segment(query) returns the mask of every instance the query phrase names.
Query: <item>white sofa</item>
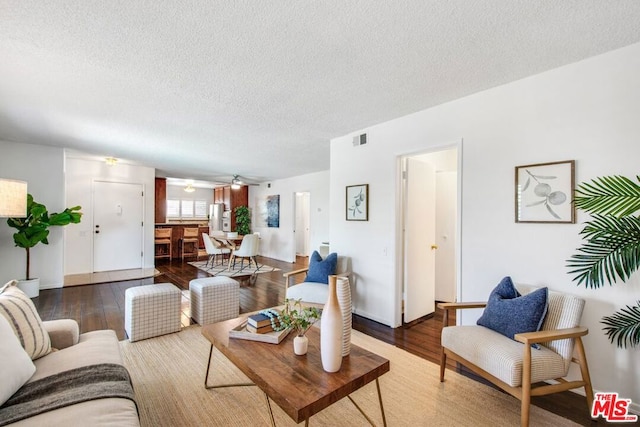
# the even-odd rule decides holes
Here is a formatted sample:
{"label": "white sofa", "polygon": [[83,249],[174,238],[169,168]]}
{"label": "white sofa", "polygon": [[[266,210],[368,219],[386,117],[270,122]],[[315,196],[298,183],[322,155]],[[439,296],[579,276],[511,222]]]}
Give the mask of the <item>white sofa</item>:
{"label": "white sofa", "polygon": [[[102,330],[79,334],[78,322],[69,319],[42,322],[50,337],[52,347],[57,350],[50,353],[33,361],[36,371],[26,384],[69,370],[90,365],[106,363],[110,364],[123,365],[118,340],[114,331],[110,330]],[[80,425],[89,426],[140,426],[136,405],[133,401],[125,398],[103,398],[75,404],[33,416],[7,425],[24,427],[29,426],[37,427],[70,426]]]}

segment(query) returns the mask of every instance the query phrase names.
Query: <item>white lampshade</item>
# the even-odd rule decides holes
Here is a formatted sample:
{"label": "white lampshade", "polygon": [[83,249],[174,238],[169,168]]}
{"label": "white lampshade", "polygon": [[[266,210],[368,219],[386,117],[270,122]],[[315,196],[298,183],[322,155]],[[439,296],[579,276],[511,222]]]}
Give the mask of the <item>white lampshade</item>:
{"label": "white lampshade", "polygon": [[12,180],[8,179],[0,179],[0,217],[14,217],[23,218],[27,216],[27,183],[23,181]]}

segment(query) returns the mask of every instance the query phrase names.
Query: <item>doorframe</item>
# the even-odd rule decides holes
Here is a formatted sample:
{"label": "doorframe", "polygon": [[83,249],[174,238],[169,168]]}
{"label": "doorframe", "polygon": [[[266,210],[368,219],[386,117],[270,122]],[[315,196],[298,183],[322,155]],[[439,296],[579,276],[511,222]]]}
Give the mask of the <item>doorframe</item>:
{"label": "doorframe", "polygon": [[399,154],[396,158],[396,198],[395,231],[396,236],[395,243],[396,253],[395,266],[395,317],[394,324],[401,327],[403,318],[404,272],[404,238],[403,234],[404,210],[404,196],[405,186],[403,180],[403,168],[404,158],[444,151],[457,148],[457,201],[456,224],[457,230],[455,242],[456,246],[455,252],[456,266],[456,300],[460,302],[462,293],[462,214],[463,210],[462,199],[463,187],[462,183],[463,177],[463,137],[458,140],[435,145],[425,149]]}
{"label": "doorframe", "polygon": [[299,232],[297,225],[297,215],[298,211],[301,207],[298,202],[298,194],[303,195],[307,195],[306,218],[307,229],[302,232],[306,235],[302,237],[305,239],[306,252],[308,252],[302,256],[308,256],[311,249],[310,234],[310,228],[311,196],[311,192],[307,191],[295,191],[294,194],[294,261],[298,255],[297,250],[297,240]]}
{"label": "doorframe", "polygon": [[[311,202],[312,192],[308,190],[297,190],[292,192],[293,206],[293,219],[292,236],[293,246],[292,244],[291,262],[296,262],[297,258],[296,243],[297,234],[296,225],[296,215],[298,207],[297,193],[307,193],[309,196],[309,204],[307,212],[307,221],[309,229],[307,232],[308,236],[308,251],[311,251]],[[309,256],[310,254],[305,255]]]}
{"label": "doorframe", "polygon": [[121,184],[127,184],[140,185],[142,188],[142,195],[141,199],[142,207],[142,221],[141,248],[142,252],[141,261],[141,268],[145,269],[145,262],[147,255],[145,249],[145,230],[146,226],[145,222],[146,214],[146,204],[147,190],[144,182],[133,182],[129,181],[94,178],[91,181],[91,246],[91,273],[95,272],[95,224],[95,183],[99,182]]}

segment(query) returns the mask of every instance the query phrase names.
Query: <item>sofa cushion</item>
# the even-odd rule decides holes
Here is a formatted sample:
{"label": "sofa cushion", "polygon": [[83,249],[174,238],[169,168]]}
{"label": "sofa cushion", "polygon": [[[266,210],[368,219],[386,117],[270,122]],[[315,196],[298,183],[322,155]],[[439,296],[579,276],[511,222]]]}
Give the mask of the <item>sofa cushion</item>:
{"label": "sofa cushion", "polygon": [[482,316],[478,319],[477,324],[493,330],[513,339],[515,334],[540,330],[548,309],[548,288],[544,287],[522,296],[517,291],[510,277],[504,277],[491,293]]}
{"label": "sofa cushion", "polygon": [[317,251],[314,251],[310,257],[309,266],[305,282],[311,282],[328,284],[328,275],[334,275],[336,271],[337,259],[338,258],[336,253],[331,253],[323,260]]}
{"label": "sofa cushion", "polygon": [[51,353],[51,345],[49,336],[44,327],[40,317],[33,303],[29,297],[16,286],[17,281],[13,281],[4,287],[0,295],[0,314],[6,318],[27,354],[34,360]]}
{"label": "sofa cushion", "polygon": [[0,379],[0,406],[5,402],[28,381],[36,369],[31,359],[22,346],[13,331],[12,327],[4,317],[0,315]]}
{"label": "sofa cushion", "polygon": [[34,361],[36,368],[36,373],[28,380],[30,382],[68,370],[84,366],[104,363],[123,364],[117,337],[114,330],[100,330],[84,333],[80,335],[78,344],[51,353],[47,356]]}
{"label": "sofa cushion", "polygon": [[328,286],[322,283],[308,282],[304,282],[297,285],[288,287],[286,291],[286,298],[290,300],[301,300],[307,303],[320,304],[324,305],[328,299]]}

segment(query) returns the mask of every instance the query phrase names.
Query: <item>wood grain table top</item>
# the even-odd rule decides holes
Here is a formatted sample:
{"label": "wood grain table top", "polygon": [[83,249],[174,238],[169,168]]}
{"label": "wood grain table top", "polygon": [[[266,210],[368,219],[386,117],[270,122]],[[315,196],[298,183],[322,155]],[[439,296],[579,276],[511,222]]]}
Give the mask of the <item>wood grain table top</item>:
{"label": "wood grain table top", "polygon": [[[202,334],[297,423],[305,420],[384,374],[390,370],[390,364],[388,360],[352,344],[350,355],[344,357],[339,371],[335,373],[327,373],[322,368],[320,352],[320,330],[313,326],[306,334],[309,339],[308,352],[305,356],[295,356],[293,349],[293,334],[289,334],[280,344],[272,344],[228,337],[229,330],[244,322],[248,315],[243,315],[235,319],[203,326]],[[210,375],[212,382],[215,381],[215,366]]]}

